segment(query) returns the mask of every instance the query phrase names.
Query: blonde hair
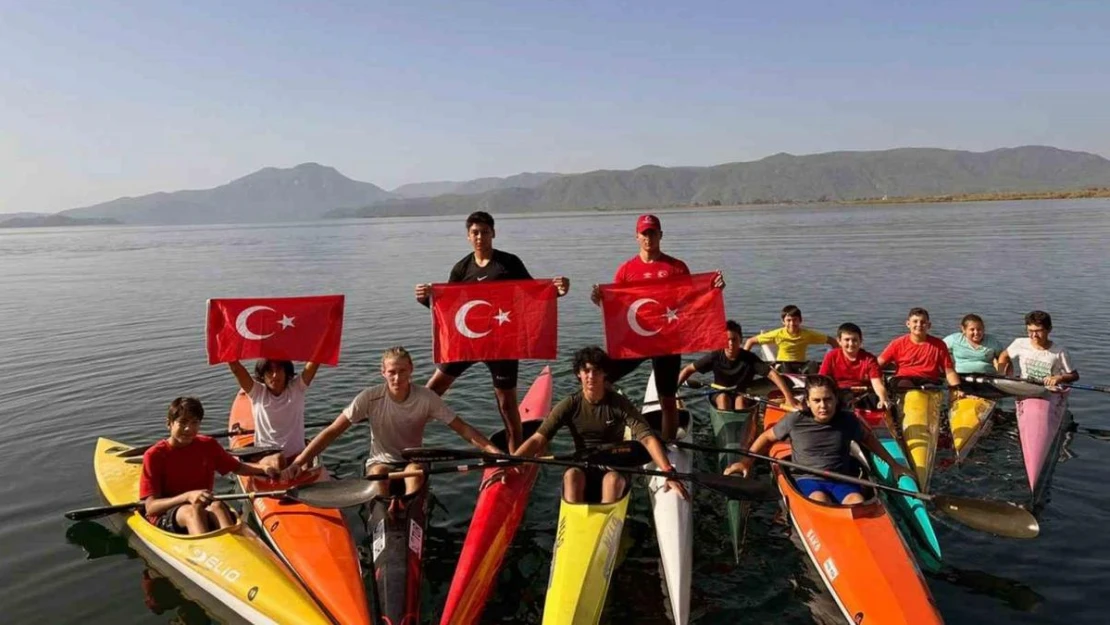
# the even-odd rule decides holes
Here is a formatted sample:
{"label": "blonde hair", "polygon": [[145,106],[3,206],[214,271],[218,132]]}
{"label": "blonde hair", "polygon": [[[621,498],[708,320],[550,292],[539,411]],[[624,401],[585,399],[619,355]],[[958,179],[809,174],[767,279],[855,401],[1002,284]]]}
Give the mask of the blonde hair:
{"label": "blonde hair", "polygon": [[382,356],[381,363],[383,367],[388,360],[397,360],[404,359],[408,361],[411,367],[413,363],[411,355],[403,346],[394,346],[385,350]]}

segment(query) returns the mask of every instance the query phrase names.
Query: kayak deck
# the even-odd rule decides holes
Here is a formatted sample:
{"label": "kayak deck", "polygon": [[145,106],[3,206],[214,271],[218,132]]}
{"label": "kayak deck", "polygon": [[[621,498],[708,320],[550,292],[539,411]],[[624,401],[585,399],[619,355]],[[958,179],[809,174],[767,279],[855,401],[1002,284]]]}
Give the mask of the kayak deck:
{"label": "kayak deck", "polygon": [[562,499],[542,620],[543,625],[594,625],[599,622],[604,606],[612,572],[616,564],[631,490],[631,480],[626,480],[626,490],[623,497],[616,502],[608,504],[591,503],[573,504]]}
{"label": "kayak deck", "polygon": [[[442,625],[468,625],[478,622],[495,582],[502,563],[525,513],[529,497],[539,470],[539,464],[524,463],[514,472],[508,473],[503,481],[496,480],[481,488],[451,584],[440,621]],[[519,408],[525,439],[533,433],[551,409],[553,390],[553,381],[550,368],[546,366],[530,387]],[[505,437],[503,432],[490,438],[493,443],[504,448]],[[487,469],[484,479],[489,478],[494,469]]]}
{"label": "kayak deck", "polygon": [[[426,531],[429,480],[425,479],[423,487],[411,495],[376,497],[362,506],[361,511],[366,524],[366,532],[371,544],[372,579],[370,608],[374,623],[420,623],[421,591],[425,535]],[[391,482],[398,488],[403,488],[403,481]]]}
{"label": "kayak deck", "polygon": [[[677,493],[666,491],[666,479],[660,476],[652,476],[647,481],[666,591],[673,621],[677,625],[685,625],[689,620],[693,560],[693,509],[690,501],[682,498]],[[661,431],[662,410],[656,402],[658,397],[655,385],[654,371],[649,377],[645,393],[642,415],[655,432]],[[692,452],[667,444],[666,452],[672,467],[678,472],[687,473],[691,471],[693,464]],[[678,399],[678,426],[676,437],[680,441],[687,438],[692,424],[690,413]],[[689,495],[694,496],[693,484],[685,482]],[[647,463],[644,468],[656,469],[655,463]]]}
{"label": "kayak deck", "polygon": [[964,462],[977,442],[989,433],[992,427],[991,417],[996,407],[996,402],[988,399],[972,396],[966,396],[953,402],[949,412],[949,426],[951,431],[953,448],[955,453],[957,462]]}
{"label": "kayak deck", "polygon": [[[338,622],[353,625],[370,625],[369,609],[356,548],[341,510],[316,508],[302,503],[268,498],[257,498],[249,505],[260,534],[273,548],[325,610]],[[239,487],[243,492],[275,490],[331,479],[326,470],[318,465],[291,482],[278,481],[246,476],[236,476]],[[229,429],[254,430],[254,420],[249,395],[240,391],[233,402],[229,415]],[[231,437],[230,448],[237,449],[254,445],[253,433]],[[318,557],[322,553],[328,553],[329,557]]]}
{"label": "kayak deck", "polygon": [[1070,415],[1067,410],[1068,392],[1064,391],[1051,393],[1046,398],[1027,398],[1016,402],[1017,422],[1024,464],[1033,502],[1035,506],[1042,502],[1059,456],[1059,451],[1070,420]]}
{"label": "kayak deck", "polygon": [[[327,624],[332,622],[268,546],[241,520],[233,526],[201,535],[190,536],[166,532],[149,523],[140,511],[121,516],[126,530],[142,543],[145,551],[167,564],[176,572],[213,597],[247,622],[259,624],[294,623]],[[141,465],[127,462],[117,454],[131,447],[106,438],[99,438],[94,456],[94,471],[101,494],[110,505],[137,501]]]}
{"label": "kayak deck", "polygon": [[[938,572],[942,567],[942,553],[934,527],[924,502],[914,497],[886,492],[882,492],[881,496],[922,568],[930,572]],[[857,410],[857,414],[870,428],[885,450],[901,465],[909,466],[903,447],[890,428],[892,424],[886,411],[876,410]],[[891,468],[881,458],[869,453],[868,458],[880,483],[919,493],[916,480],[902,475],[895,481]]]}
{"label": "kayak deck", "polygon": [[940,418],[943,402],[943,392],[938,390],[927,390],[911,389],[899,393],[897,404],[901,415],[901,424],[904,442],[913,468],[917,475],[919,488],[924,492],[928,492],[934,466],[940,426]]}
{"label": "kayak deck", "polygon": [[[754,407],[743,411],[723,411],[716,408],[710,398],[708,402],[710,420],[717,448],[745,449],[751,444],[755,421],[752,417]],[[749,502],[731,499],[727,501],[728,528],[736,562],[739,562],[742,549],[742,528],[743,508],[750,506]],[[718,468],[722,471],[729,465],[742,459],[740,454],[718,454]]]}

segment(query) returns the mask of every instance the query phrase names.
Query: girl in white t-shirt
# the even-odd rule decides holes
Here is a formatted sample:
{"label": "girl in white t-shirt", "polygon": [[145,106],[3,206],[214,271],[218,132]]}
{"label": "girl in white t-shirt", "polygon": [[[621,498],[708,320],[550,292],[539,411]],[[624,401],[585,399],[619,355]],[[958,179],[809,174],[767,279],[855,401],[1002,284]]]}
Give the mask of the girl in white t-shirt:
{"label": "girl in white t-shirt", "polygon": [[295,370],[292,361],[262,359],[257,362],[253,378],[239,361],[233,361],[228,363],[242,390],[250,397],[254,422],[254,444],[259,447],[281,447],[283,453],[266,456],[260,464],[282,469],[305,448],[305,433],[304,416],[306,391],[317,373],[318,363],[308,362],[299,376],[295,375]]}
{"label": "girl in white t-shirt", "polygon": [[1017,338],[998,356],[998,365],[1001,371],[1008,375],[1012,368],[1012,360],[1017,359],[1020,377],[1041,382],[1047,387],[1055,389],[1056,385],[1072,383],[1079,380],[1079,374],[1072,364],[1067,349],[1049,340],[1052,324],[1051,315],[1042,311],[1033,311],[1024,316],[1028,338]]}

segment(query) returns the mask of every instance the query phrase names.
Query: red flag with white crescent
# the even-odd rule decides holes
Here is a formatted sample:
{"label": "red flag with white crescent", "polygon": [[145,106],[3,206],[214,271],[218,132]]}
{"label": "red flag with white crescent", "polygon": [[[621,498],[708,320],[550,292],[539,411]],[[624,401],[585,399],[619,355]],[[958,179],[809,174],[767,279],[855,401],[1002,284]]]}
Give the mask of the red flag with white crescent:
{"label": "red flag with white crescent", "polygon": [[600,289],[606,349],[611,357],[617,359],[641,358],[712,350],[724,347],[726,318],[722,290],[712,286],[715,276],[714,272],[635,282],[602,285]]}
{"label": "red flag with white crescent", "polygon": [[436,363],[474,361],[536,359],[549,360],[557,356],[557,291],[551,280],[497,280],[499,281],[433,284],[431,288],[433,327],[433,358]]}
{"label": "red flag with white crescent", "polygon": [[309,297],[213,299],[208,300],[206,335],[206,344],[209,364],[254,358],[265,358],[281,360],[310,361],[334,366],[339,362],[344,302],[344,295],[308,296]]}

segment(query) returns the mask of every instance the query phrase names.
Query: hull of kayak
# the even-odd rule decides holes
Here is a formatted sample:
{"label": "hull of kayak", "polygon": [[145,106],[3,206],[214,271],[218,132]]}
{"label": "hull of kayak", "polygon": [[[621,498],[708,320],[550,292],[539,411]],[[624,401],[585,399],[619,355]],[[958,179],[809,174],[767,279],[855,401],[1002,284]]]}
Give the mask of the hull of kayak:
{"label": "hull of kayak", "polygon": [[[300,503],[260,497],[249,504],[259,532],[301,581],[318,602],[337,622],[353,625],[370,624],[369,608],[356,548],[341,510],[317,508]],[[293,483],[237,475],[238,486],[244,492],[275,490],[330,479],[326,470],[320,465],[300,475]],[[245,393],[239,391],[232,405],[229,417],[229,429],[254,430],[254,422],[250,399]],[[252,433],[231,438],[231,449],[249,447],[255,441]]]}
{"label": "hull of kayak", "polygon": [[[922,569],[931,572],[938,572],[942,566],[942,552],[930,517],[924,502],[917,498],[893,493],[883,492],[880,497],[887,503],[887,509],[894,517]],[[909,466],[903,447],[890,428],[892,424],[885,410],[856,410],[857,413],[868,426],[887,452],[900,464]],[[911,491],[918,492],[917,483],[911,477],[901,476],[895,481],[890,466],[876,456],[867,454],[880,483]]]}
{"label": "hull of kayak", "polygon": [[979,397],[966,396],[953,402],[949,412],[949,424],[957,462],[963,462],[980,439],[988,434],[991,429],[992,417],[997,402]]}
{"label": "hull of kayak", "polygon": [[[200,588],[248,623],[268,625],[286,623],[325,624],[332,623],[287,567],[253,531],[242,521],[231,527],[195,536],[182,535],[166,532],[149,523],[139,511],[117,516],[120,526],[142,545],[142,551],[159,560],[196,587]],[[94,457],[94,470],[100,492],[107,504],[121,504],[137,500],[141,465],[129,463],[117,454],[131,447],[105,438],[99,438]]]}
{"label": "hull of kayak", "polygon": [[1068,392],[1052,393],[1045,399],[1032,398],[1016,401],[1017,423],[1027,477],[1034,502],[1039,502],[1043,496],[1056,463],[1068,420],[1067,409]]}
{"label": "hull of kayak", "polygon": [[542,624],[547,625],[594,625],[599,622],[604,605],[612,573],[617,561],[622,533],[628,505],[631,481],[624,496],[614,504],[572,504],[565,501],[561,502],[549,582],[546,594]]}
{"label": "hull of kayak", "polygon": [[[404,496],[376,497],[363,506],[362,512],[371,546],[372,579],[370,607],[374,623],[404,625],[420,623],[421,593],[425,531],[427,522],[427,497],[429,482],[425,479],[423,488],[414,494]],[[401,487],[401,481],[396,481],[397,487]]]}
{"label": "hull of kayak", "polygon": [[[693,533],[693,510],[690,500],[683,499],[676,493],[665,490],[666,479],[660,476],[652,476],[648,481],[648,486],[666,590],[671,609],[672,621],[678,625],[685,625],[689,620],[692,573]],[[649,378],[645,392],[642,416],[657,432],[661,424],[662,414],[657,402],[654,371]],[[669,461],[677,472],[687,473],[691,471],[693,463],[692,452],[668,444],[666,448]],[[690,415],[679,399],[679,425],[676,437],[680,440],[686,439],[691,425]],[[687,481],[685,485],[692,498],[694,494],[693,485]],[[645,468],[656,469],[655,463],[649,463]]]}
{"label": "hull of kayak", "polygon": [[[819,503],[809,499],[799,492],[790,474],[774,464],[773,472],[783,498],[783,505],[811,561],[849,624],[914,625],[929,625],[943,622],[922,575],[882,502],[872,495],[863,503],[852,506]],[[769,405],[765,412],[765,426],[770,427],[787,413]],[[791,455],[789,441],[773,445],[770,456],[786,459]]]}
{"label": "hull of kayak", "polygon": [[924,492],[928,492],[935,459],[940,425],[940,417],[944,396],[942,391],[912,389],[900,393],[898,400],[898,406],[900,410],[903,439],[913,468],[917,475],[920,489]]}
{"label": "hull of kayak", "polygon": [[[468,625],[478,622],[496,579],[502,563],[523,517],[539,468],[538,464],[521,464],[518,473],[509,473],[503,481],[492,481],[480,490],[470,526],[462,548],[440,621],[442,625]],[[553,384],[550,368],[545,367],[521,402],[519,408],[525,439],[533,433],[551,409]],[[500,446],[504,446],[504,434],[492,436],[491,441]],[[494,469],[488,469],[484,477],[489,478]]]}
{"label": "hull of kayak", "polygon": [[[708,410],[717,448],[746,449],[752,441],[753,426],[755,422],[752,418],[754,408],[742,411],[722,411],[717,409],[710,400]],[[735,560],[739,562],[743,542],[741,533],[743,517],[743,508],[751,504],[735,500],[727,500],[728,528],[733,547]],[[718,468],[722,471],[729,465],[742,459],[739,454],[718,454]]]}

